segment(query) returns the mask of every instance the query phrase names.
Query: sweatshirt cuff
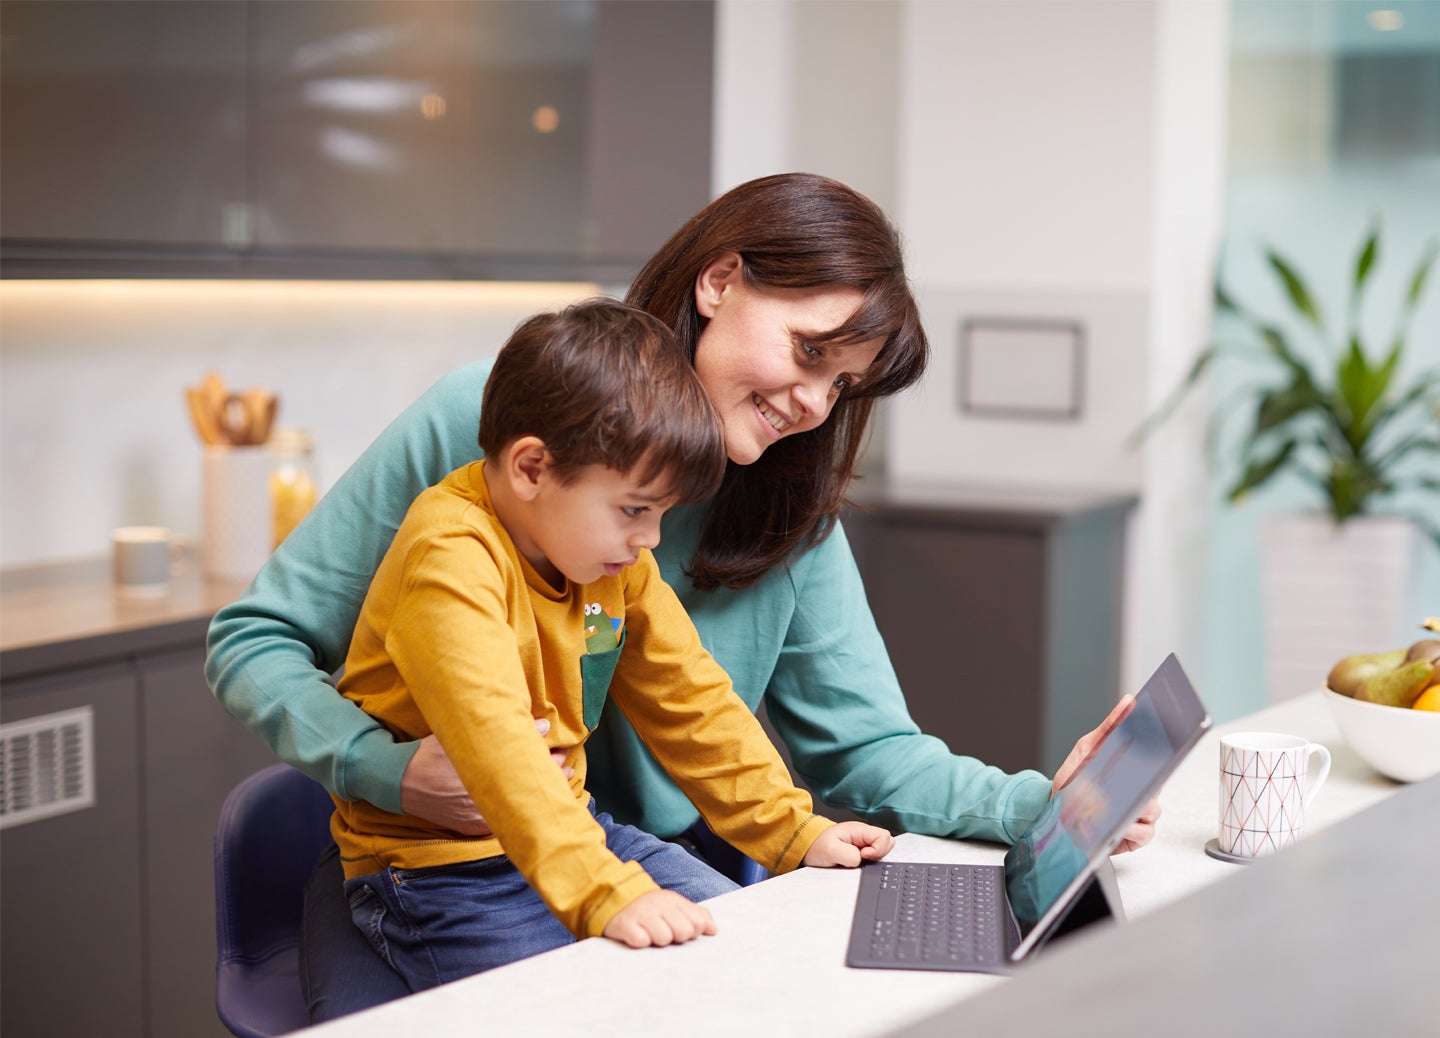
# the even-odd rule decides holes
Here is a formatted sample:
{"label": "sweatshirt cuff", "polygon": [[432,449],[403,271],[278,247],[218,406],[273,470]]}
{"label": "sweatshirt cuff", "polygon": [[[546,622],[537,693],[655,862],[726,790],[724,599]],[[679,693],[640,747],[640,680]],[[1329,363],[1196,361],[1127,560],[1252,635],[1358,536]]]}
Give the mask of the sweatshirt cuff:
{"label": "sweatshirt cuff", "polygon": [[778,875],[792,871],[802,865],[804,856],[822,833],[837,824],[832,820],[812,813],[798,828],[777,859],[766,865],[769,871]]}
{"label": "sweatshirt cuff", "polygon": [[580,938],[603,936],[604,929],[617,914],[644,894],[661,888],[642,868],[637,866],[635,872],[615,885],[591,914],[582,923],[576,936]]}
{"label": "sweatshirt cuff", "polygon": [[401,803],[401,787],[403,775],[419,746],[419,741],[398,742],[384,729],[369,731],[350,745],[342,764],[343,771],[337,784],[342,799],[363,800],[387,812],[403,814]]}
{"label": "sweatshirt cuff", "polygon": [[1007,836],[1011,844],[1015,843],[1039,816],[1050,798],[1052,780],[1038,772],[1028,771],[1019,773],[1008,797],[1002,806],[1001,815]]}

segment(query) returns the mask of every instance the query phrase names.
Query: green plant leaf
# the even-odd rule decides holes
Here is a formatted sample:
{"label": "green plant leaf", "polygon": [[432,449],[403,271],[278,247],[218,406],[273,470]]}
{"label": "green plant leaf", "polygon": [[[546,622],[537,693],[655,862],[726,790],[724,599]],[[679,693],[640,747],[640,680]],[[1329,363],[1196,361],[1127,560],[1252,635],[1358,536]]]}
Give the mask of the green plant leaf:
{"label": "green plant leaf", "polygon": [[[1211,458],[1218,458],[1222,431],[1231,425],[1235,415],[1243,414],[1247,420],[1244,436],[1244,444],[1252,445],[1257,435],[1253,426],[1256,411],[1254,404],[1255,396],[1267,390],[1267,384],[1255,382],[1238,387],[1214,402],[1214,409],[1207,426],[1206,441],[1206,455]],[[1241,449],[1248,452],[1250,448],[1246,446]]]}
{"label": "green plant leaf", "polygon": [[1397,477],[1392,483],[1392,489],[1396,492],[1404,490],[1416,490],[1433,493],[1440,492],[1440,479],[1429,477]]}
{"label": "green plant leaf", "polygon": [[1324,399],[1308,381],[1297,381],[1262,395],[1257,411],[1254,436],[1271,431],[1296,417],[1314,409],[1324,410]]}
{"label": "green plant leaf", "polygon": [[1267,250],[1268,261],[1281,280],[1293,306],[1302,315],[1318,330],[1324,332],[1324,324],[1319,308],[1300,275],[1274,250]]}
{"label": "green plant leaf", "polygon": [[1357,452],[1362,450],[1371,429],[1370,418],[1372,410],[1388,391],[1399,359],[1399,351],[1392,349],[1386,359],[1377,366],[1370,365],[1357,338],[1352,336],[1348,349],[1337,367],[1336,388],[1349,419],[1346,425],[1347,439]]}
{"label": "green plant leaf", "polygon": [[1157,411],[1143,421],[1126,439],[1127,446],[1133,449],[1146,439],[1157,427],[1169,418],[1191,388],[1200,378],[1222,349],[1219,345],[1211,344],[1198,355],[1180,384],[1170,395]]}
{"label": "green plant leaf", "polygon": [[1214,288],[1214,304],[1216,309],[1220,311],[1235,313],[1241,312],[1240,308],[1226,292],[1217,278]]}
{"label": "green plant leaf", "polygon": [[1440,439],[1425,435],[1414,435],[1403,440],[1371,458],[1371,464],[1379,471],[1388,471],[1405,458],[1415,453],[1440,453]]}
{"label": "green plant leaf", "polygon": [[1260,324],[1256,328],[1269,352],[1287,368],[1297,380],[1302,380],[1314,386],[1314,380],[1307,366],[1291,348],[1283,332],[1274,325]]}
{"label": "green plant leaf", "polygon": [[1284,467],[1296,448],[1298,442],[1292,439],[1284,442],[1278,449],[1268,456],[1249,463],[1240,477],[1227,494],[1230,502],[1235,502],[1250,491],[1260,487]]}
{"label": "green plant leaf", "polygon": [[1413,276],[1406,298],[1406,310],[1413,310],[1418,303],[1440,247],[1440,243],[1432,241]]}
{"label": "green plant leaf", "polygon": [[1432,267],[1440,248],[1440,241],[1432,240],[1428,246],[1411,278],[1410,284],[1398,318],[1392,341],[1392,349],[1399,351],[1403,348],[1413,314],[1423,293]]}
{"label": "green plant leaf", "polygon": [[1353,296],[1358,300],[1374,264],[1378,250],[1379,232],[1377,228],[1372,230],[1357,259],[1355,269],[1353,281]]}
{"label": "green plant leaf", "polygon": [[[1349,326],[1337,352],[1315,353],[1308,331],[1289,338],[1283,328],[1294,323],[1251,313],[1222,287],[1218,273],[1213,287],[1217,321],[1238,318],[1246,338],[1208,347],[1160,411],[1140,426],[1132,442],[1149,434],[1222,354],[1269,369],[1267,374],[1214,396],[1207,435],[1208,457],[1218,457],[1220,447],[1238,448],[1241,472],[1227,492],[1233,502],[1285,472],[1317,488],[1338,521],[1363,512],[1400,485],[1435,491],[1430,460],[1440,449],[1440,369],[1426,371],[1403,384],[1399,381],[1409,324],[1428,287],[1440,249],[1440,241],[1430,241],[1396,307],[1399,316],[1389,350],[1380,358],[1368,356],[1358,320],[1379,263],[1382,237],[1378,222],[1373,222],[1354,257],[1351,273]],[[1265,258],[1284,289],[1291,312],[1318,331],[1321,346],[1328,346],[1321,309],[1301,274],[1274,249],[1265,250]],[[1400,462],[1426,455],[1425,464],[1403,466],[1422,470],[1421,479],[1399,471]],[[1440,523],[1429,528],[1440,538]]]}
{"label": "green plant leaf", "polygon": [[1420,373],[1412,384],[1398,397],[1384,405],[1372,418],[1367,438],[1372,438],[1377,435],[1382,427],[1417,407],[1423,408],[1430,404],[1433,397],[1436,404],[1440,406],[1440,369],[1432,369]]}
{"label": "green plant leaf", "polygon": [[1218,357],[1225,355],[1252,361],[1258,360],[1253,351],[1230,343],[1211,343],[1196,358],[1185,376],[1162,405],[1126,438],[1127,447],[1134,449],[1172,414],[1186,395],[1201,378]]}
{"label": "green plant leaf", "polygon": [[1388,492],[1391,486],[1380,471],[1362,459],[1334,458],[1326,483],[1331,505],[1332,516],[1338,523],[1363,512],[1369,499]]}
{"label": "green plant leaf", "polygon": [[1360,319],[1361,306],[1365,287],[1377,256],[1379,244],[1379,230],[1377,224],[1372,223],[1372,228],[1356,259],[1352,282],[1349,306],[1349,334],[1352,339],[1356,338]]}

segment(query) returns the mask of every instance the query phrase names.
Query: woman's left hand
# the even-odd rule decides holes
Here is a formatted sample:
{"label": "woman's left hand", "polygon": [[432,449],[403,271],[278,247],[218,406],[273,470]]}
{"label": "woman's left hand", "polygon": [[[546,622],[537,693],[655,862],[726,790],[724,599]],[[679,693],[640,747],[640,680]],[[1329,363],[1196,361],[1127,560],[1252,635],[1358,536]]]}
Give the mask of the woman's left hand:
{"label": "woman's left hand", "polygon": [[[1082,764],[1091,756],[1107,736],[1134,708],[1134,695],[1126,694],[1102,723],[1079,740],[1056,772],[1052,785],[1052,797],[1069,783]],[[1157,823],[1162,811],[1158,800],[1152,798],[1144,808],[1140,817],[1128,830],[1112,853],[1116,854],[1137,850],[1149,843],[1154,837]]]}

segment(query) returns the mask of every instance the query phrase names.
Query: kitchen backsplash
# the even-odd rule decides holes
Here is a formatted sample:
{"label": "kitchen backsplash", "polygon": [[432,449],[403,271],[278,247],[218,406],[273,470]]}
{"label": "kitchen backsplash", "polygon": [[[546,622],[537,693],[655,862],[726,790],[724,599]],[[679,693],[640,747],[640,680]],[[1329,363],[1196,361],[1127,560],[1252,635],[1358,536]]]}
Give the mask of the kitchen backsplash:
{"label": "kitchen backsplash", "polygon": [[154,523],[194,539],[200,531],[201,448],[187,413],[184,390],[214,369],[234,388],[262,385],[280,395],[279,425],[303,426],[314,434],[316,467],[324,490],[395,416],[449,369],[494,354],[523,317],[591,295],[617,293],[589,284],[92,281],[5,281],[0,286],[0,567],[106,554],[112,527]]}

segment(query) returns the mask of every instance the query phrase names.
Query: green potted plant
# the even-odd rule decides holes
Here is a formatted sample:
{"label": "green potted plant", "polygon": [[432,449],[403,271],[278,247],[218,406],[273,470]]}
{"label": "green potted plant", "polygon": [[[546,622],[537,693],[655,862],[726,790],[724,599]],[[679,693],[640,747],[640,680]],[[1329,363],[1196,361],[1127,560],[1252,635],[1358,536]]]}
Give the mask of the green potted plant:
{"label": "green potted plant", "polygon": [[1223,395],[1211,416],[1208,436],[1212,455],[1222,442],[1239,447],[1233,475],[1227,475],[1226,496],[1233,504],[1289,474],[1311,488],[1324,512],[1266,514],[1260,524],[1260,569],[1271,698],[1279,699],[1318,687],[1336,654],[1385,650],[1396,631],[1410,627],[1418,558],[1417,527],[1440,546],[1440,508],[1414,509],[1411,504],[1440,490],[1440,368],[1423,366],[1403,382],[1401,373],[1411,326],[1438,251],[1434,241],[1425,249],[1407,283],[1388,341],[1378,348],[1366,347],[1361,307],[1380,252],[1380,232],[1372,228],[1354,259],[1343,329],[1326,322],[1320,303],[1296,268],[1272,248],[1265,255],[1292,313],[1283,326],[1238,302],[1216,278],[1217,334],[1165,404],[1137,430],[1137,439],[1148,435],[1217,362],[1234,360],[1258,371],[1261,377]]}
{"label": "green potted plant", "polygon": [[[1207,346],[1169,400],[1136,434],[1141,439],[1162,422],[1216,361],[1227,356],[1268,370],[1271,376],[1224,403],[1211,418],[1211,444],[1218,442],[1220,430],[1244,406],[1239,474],[1226,493],[1234,503],[1283,474],[1293,474],[1318,490],[1335,525],[1362,515],[1399,512],[1387,500],[1406,490],[1440,491],[1437,469],[1402,471],[1401,462],[1420,455],[1440,456],[1440,368],[1422,370],[1405,386],[1396,382],[1414,312],[1423,296],[1438,247],[1431,242],[1409,280],[1390,342],[1382,352],[1365,347],[1361,326],[1361,312],[1365,289],[1379,257],[1380,233],[1372,229],[1356,258],[1343,337],[1329,329],[1320,305],[1295,267],[1272,248],[1265,255],[1302,327],[1311,332],[1312,348],[1301,348],[1282,327],[1259,316],[1235,300],[1216,279],[1215,308],[1240,335]],[[1440,514],[1408,515],[1440,545]]]}

